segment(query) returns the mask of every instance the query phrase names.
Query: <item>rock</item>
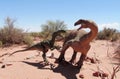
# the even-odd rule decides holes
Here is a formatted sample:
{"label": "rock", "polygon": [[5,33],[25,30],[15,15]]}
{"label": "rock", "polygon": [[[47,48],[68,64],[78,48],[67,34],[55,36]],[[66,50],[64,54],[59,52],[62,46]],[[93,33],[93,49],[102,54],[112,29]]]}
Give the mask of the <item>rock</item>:
{"label": "rock", "polygon": [[103,72],[95,71],[97,72],[93,73],[93,76],[98,77],[108,77],[108,74]]}
{"label": "rock", "polygon": [[2,65],[1,68],[5,68],[5,65]]}
{"label": "rock", "polygon": [[84,75],[82,74],[79,75],[80,78],[84,78]]}
{"label": "rock", "polygon": [[6,64],[6,66],[11,66],[13,64]]}

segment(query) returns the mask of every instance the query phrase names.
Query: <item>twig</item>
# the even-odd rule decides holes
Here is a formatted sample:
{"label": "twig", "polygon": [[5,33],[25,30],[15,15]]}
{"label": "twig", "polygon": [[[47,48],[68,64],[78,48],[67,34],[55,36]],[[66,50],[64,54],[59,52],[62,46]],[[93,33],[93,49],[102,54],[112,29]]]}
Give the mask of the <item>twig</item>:
{"label": "twig", "polygon": [[115,67],[113,67],[113,72],[111,76],[111,79],[115,79],[113,78],[116,77],[116,74],[119,70],[120,72],[120,65],[119,65]]}
{"label": "twig", "polygon": [[6,53],[2,55],[1,54],[0,58],[4,56],[9,55],[9,53]]}

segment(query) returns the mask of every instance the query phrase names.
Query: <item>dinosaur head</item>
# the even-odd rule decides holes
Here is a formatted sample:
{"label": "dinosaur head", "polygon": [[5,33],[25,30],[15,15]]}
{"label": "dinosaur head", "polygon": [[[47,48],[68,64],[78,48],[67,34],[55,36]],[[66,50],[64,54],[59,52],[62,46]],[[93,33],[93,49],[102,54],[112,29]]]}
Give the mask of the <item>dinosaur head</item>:
{"label": "dinosaur head", "polygon": [[79,20],[76,22],[75,22],[74,26],[76,26],[80,24],[81,24],[81,27],[78,29],[87,28],[88,28],[88,24],[87,26],[84,22],[86,20],[81,19]]}
{"label": "dinosaur head", "polygon": [[52,40],[51,38],[50,43],[51,47],[53,47],[55,40],[57,36],[61,36],[61,33],[65,33],[67,32],[63,30],[59,30],[55,32],[52,34]]}
{"label": "dinosaur head", "polygon": [[64,30],[59,30],[55,32],[54,31],[53,36],[61,36],[61,33],[66,33],[66,31]]}

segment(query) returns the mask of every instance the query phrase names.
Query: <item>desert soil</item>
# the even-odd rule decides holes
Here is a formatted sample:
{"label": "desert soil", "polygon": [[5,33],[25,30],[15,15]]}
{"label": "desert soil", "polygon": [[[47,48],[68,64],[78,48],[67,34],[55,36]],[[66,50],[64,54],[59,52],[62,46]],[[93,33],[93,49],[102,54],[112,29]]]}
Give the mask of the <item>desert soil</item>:
{"label": "desert soil", "polygon": [[[113,67],[117,66],[115,64],[119,63],[119,60],[117,63],[117,60],[111,60],[112,55],[113,57],[114,50],[116,46],[112,43],[108,41],[103,41],[98,40],[91,42],[91,48],[88,53],[87,56],[87,57],[92,58],[95,62],[92,63],[89,59],[87,59],[85,60],[83,65],[80,71],[79,70],[74,68],[72,65],[68,64],[60,64],[54,63],[55,59],[59,57],[60,52],[56,50],[51,51],[50,49],[47,53],[47,59],[48,59],[50,63],[54,64],[54,66],[55,67],[51,68],[51,65],[44,65],[42,57],[42,52],[40,51],[35,50],[33,51],[29,51],[21,52],[17,53],[10,57],[6,55],[6,56],[0,58],[0,79],[101,79],[103,78],[93,76],[93,73],[97,72],[95,71],[103,72],[108,74],[108,79],[111,79],[111,75],[113,71]],[[11,53],[17,50],[25,49],[26,45],[20,45],[22,46],[16,45],[12,45],[14,46],[4,48],[0,48],[0,55],[7,53]],[[73,52],[72,48],[69,48],[66,52],[65,57],[66,61],[69,61]],[[116,75],[115,79],[120,79],[120,71],[116,73]],[[77,62],[80,56],[80,53],[78,52],[77,56],[77,60],[76,60]],[[54,58],[49,58],[53,52],[54,56]],[[107,77],[106,77],[102,79],[107,79]],[[59,41],[58,44],[61,44]],[[40,53],[39,55],[38,57],[38,53]],[[82,77],[84,78],[79,78]]]}

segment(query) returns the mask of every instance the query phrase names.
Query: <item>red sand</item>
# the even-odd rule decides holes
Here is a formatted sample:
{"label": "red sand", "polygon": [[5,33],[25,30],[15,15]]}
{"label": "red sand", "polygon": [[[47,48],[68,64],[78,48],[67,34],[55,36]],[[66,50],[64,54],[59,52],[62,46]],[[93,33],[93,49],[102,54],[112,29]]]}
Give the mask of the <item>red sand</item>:
{"label": "red sand", "polygon": [[[92,63],[88,60],[89,61],[84,61],[84,64],[81,69],[79,73],[78,70],[73,68],[72,66],[68,65],[63,65],[55,64],[55,65],[54,69],[51,69],[50,65],[46,66],[41,63],[43,61],[42,57],[42,53],[41,51],[40,56],[36,56],[38,53],[38,51],[28,51],[14,54],[14,56],[8,57],[9,56],[5,56],[1,58],[0,59],[0,79],[83,79],[79,77],[82,76],[83,78],[84,79],[100,79],[102,78],[93,76],[93,72],[94,73],[97,71],[103,72],[108,74],[108,78],[110,79],[112,71],[114,65],[111,64],[111,62],[115,63],[117,61],[112,61],[110,57],[114,54],[111,53],[114,53],[114,49],[115,45],[113,46],[111,42],[105,41],[100,41],[99,40],[91,42],[91,48],[89,51],[87,56],[94,59],[96,58],[100,61],[96,61],[96,63]],[[0,55],[7,53],[11,53],[17,50],[24,49],[25,45],[21,46],[17,46],[15,45],[8,48],[5,48],[1,49],[0,47]],[[65,57],[67,61],[70,60],[72,53],[72,48],[69,48],[66,52]],[[54,57],[58,58],[58,57],[60,53],[56,50],[52,50],[54,51],[49,51],[47,54],[47,56],[50,56],[52,52],[53,54],[54,52]],[[120,71],[116,74],[116,78],[114,79],[120,79]],[[48,58],[49,61],[54,64],[55,59]],[[77,61],[79,59],[80,53],[78,53],[77,57]],[[105,79],[107,79],[106,77]]]}

